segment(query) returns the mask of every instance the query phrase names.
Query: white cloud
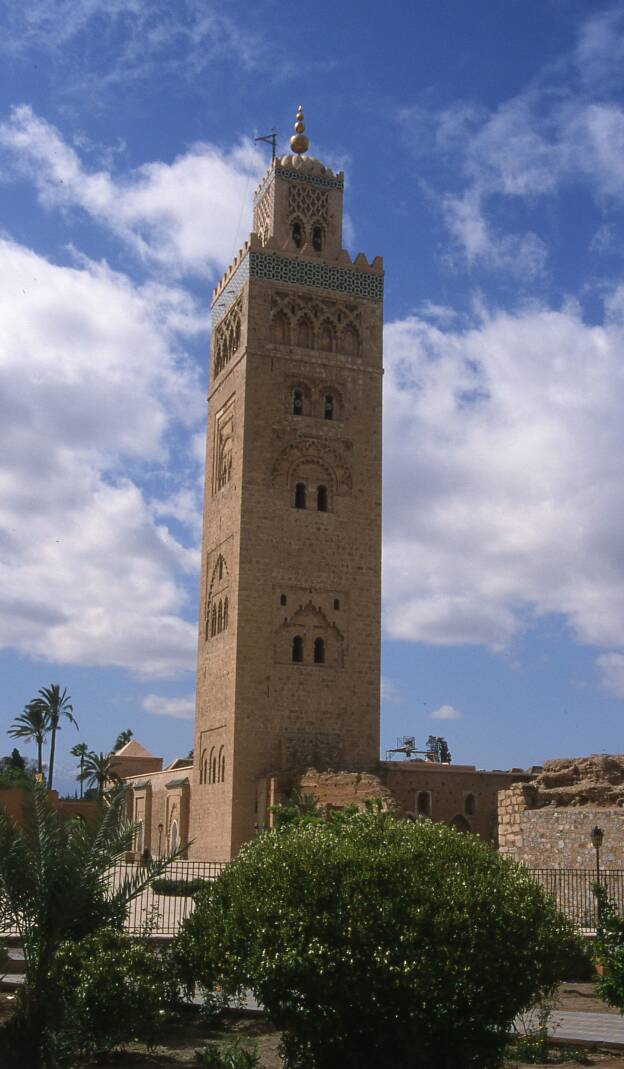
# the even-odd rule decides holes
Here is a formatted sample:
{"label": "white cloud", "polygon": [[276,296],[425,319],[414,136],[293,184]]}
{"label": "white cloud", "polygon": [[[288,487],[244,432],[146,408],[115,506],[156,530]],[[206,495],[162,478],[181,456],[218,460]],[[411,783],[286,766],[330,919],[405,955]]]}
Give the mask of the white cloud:
{"label": "white cloud", "polygon": [[462,717],[462,713],[450,705],[445,704],[434,710],[430,715],[432,720],[455,720]]}
{"label": "white cloud", "polygon": [[597,657],[597,663],[604,688],[615,696],[624,698],[624,653],[614,652],[608,652]]}
{"label": "white cloud", "polygon": [[145,710],[154,715],[163,716],[168,716],[183,719],[193,719],[195,711],[195,699],[194,695],[178,697],[167,697],[154,694],[149,694],[143,699],[142,704]]}
{"label": "white cloud", "polygon": [[48,53],[59,76],[65,72],[63,89],[101,94],[109,87],[142,80],[157,74],[161,81],[169,76],[178,80],[205,77],[221,64],[233,59],[244,68],[250,68],[267,56],[263,38],[249,28],[249,20],[233,19],[210,0],[180,0],[174,6],[166,0],[30,0],[26,5],[20,0],[5,0],[5,30],[0,40],[0,50],[13,58],[28,57],[34,49]]}
{"label": "white cloud", "polygon": [[535,305],[516,312],[484,312],[471,328],[443,330],[414,316],[386,328],[384,562],[385,630],[389,636],[443,645],[476,643],[502,650],[537,616],[560,613],[579,642],[618,649],[624,643],[624,560],[621,533],[624,520],[624,486],[620,473],[624,444],[624,326],[616,319],[606,319],[603,326],[587,326],[574,306],[558,311]]}
{"label": "white cloud", "polygon": [[[166,482],[173,461],[167,444],[176,434],[181,441],[198,433],[205,411],[199,377],[179,346],[177,335],[168,325],[177,290],[146,293],[102,264],[61,267],[5,239],[0,242],[0,319],[4,325],[0,347],[0,643],[36,658],[71,664],[121,666],[147,676],[167,676],[193,667],[196,638],[194,596],[188,597],[187,584],[195,585],[197,559],[194,545],[181,542],[154,516],[166,512],[141,486]],[[192,462],[188,471],[177,469],[179,521],[193,520],[190,498],[183,493],[185,482],[196,491],[198,469]]]}
{"label": "white cloud", "polygon": [[146,263],[170,275],[193,273],[206,276],[222,270],[251,229],[251,193],[267,162],[249,140],[226,152],[210,144],[196,144],[170,164],[159,162],[145,164],[124,176],[116,177],[108,170],[87,171],[76,151],[66,143],[56,128],[34,113],[28,105],[13,108],[9,120],[0,125],[0,143],[8,166],[33,181],[40,201],[46,208],[81,209],[123,241]]}
{"label": "white cloud", "polygon": [[382,702],[391,703],[401,703],[401,694],[400,689],[394,681],[387,677],[382,677],[380,691]]}
{"label": "white cloud", "polygon": [[539,199],[555,196],[563,186],[583,185],[602,211],[624,202],[624,109],[618,96],[624,53],[624,15],[619,7],[586,20],[580,29],[577,49],[542,71],[524,89],[489,112],[471,101],[461,100],[439,109],[419,103],[398,112],[407,139],[418,158],[435,158],[449,166],[447,191],[440,191],[440,176],[436,174],[435,191],[428,190],[438,205],[458,252],[471,264],[480,263],[491,268],[534,277],[545,269],[546,247],[535,232],[515,233],[509,228],[515,201],[531,208]]}

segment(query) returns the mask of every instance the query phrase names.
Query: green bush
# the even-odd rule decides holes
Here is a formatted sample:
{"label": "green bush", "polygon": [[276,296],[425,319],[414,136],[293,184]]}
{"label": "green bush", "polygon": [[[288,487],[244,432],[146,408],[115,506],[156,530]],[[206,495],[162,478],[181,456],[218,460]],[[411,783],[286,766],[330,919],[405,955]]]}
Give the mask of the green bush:
{"label": "green bush", "polygon": [[597,977],[596,991],[605,1002],[624,1012],[624,919],[610,900],[605,887],[594,884],[593,890],[598,900],[599,920],[599,927],[594,947],[595,958],[602,965],[602,975]]}
{"label": "green bush", "polygon": [[191,880],[162,878],[153,881],[152,886],[153,893],[164,896],[181,897],[193,897],[205,888],[207,881],[203,879],[197,878]]}
{"label": "green bush", "polygon": [[205,1069],[260,1069],[260,1059],[255,1047],[247,1045],[243,1046],[238,1041],[225,1046],[217,1046],[213,1045],[207,1046],[201,1050],[196,1051],[196,1062]]}
{"label": "green bush", "polygon": [[60,947],[56,955],[52,977],[58,1001],[55,1041],[56,1050],[76,1053],[102,1055],[132,1040],[139,1040],[153,1046],[160,1035],[164,1013],[177,996],[167,955],[153,950],[143,943],[133,942],[118,931],[105,930],[76,942],[67,942]]}
{"label": "green bush", "polygon": [[489,1069],[499,1065],[511,1024],[518,1012],[546,993],[564,976],[568,955],[578,942],[569,924],[524,869],[500,858],[486,843],[430,821],[406,822],[376,811],[356,814],[333,824],[293,824],[261,835],[242,849],[237,859],[198,897],[196,909],[176,941],[174,953],[188,988],[197,980],[207,992],[219,985],[230,994],[249,987],[283,1036],[283,1052],[288,1066],[315,1069],[379,1069],[418,1065],[419,1069]]}

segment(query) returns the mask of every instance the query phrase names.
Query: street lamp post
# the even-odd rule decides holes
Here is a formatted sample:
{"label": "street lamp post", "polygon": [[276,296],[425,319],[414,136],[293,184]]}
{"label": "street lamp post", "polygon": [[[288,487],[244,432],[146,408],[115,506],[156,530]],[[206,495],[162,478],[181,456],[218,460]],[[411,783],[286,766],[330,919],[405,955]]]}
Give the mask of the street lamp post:
{"label": "street lamp post", "polygon": [[158,856],[160,859],[161,853],[161,847],[162,835],[164,828],[163,823],[159,823],[158,826],[159,837],[158,840]]}
{"label": "street lamp post", "polygon": [[601,925],[601,912],[600,885],[600,849],[602,845],[604,837],[604,833],[600,827],[594,826],[591,832],[590,838],[596,854],[596,887],[597,909],[597,934],[600,935]]}

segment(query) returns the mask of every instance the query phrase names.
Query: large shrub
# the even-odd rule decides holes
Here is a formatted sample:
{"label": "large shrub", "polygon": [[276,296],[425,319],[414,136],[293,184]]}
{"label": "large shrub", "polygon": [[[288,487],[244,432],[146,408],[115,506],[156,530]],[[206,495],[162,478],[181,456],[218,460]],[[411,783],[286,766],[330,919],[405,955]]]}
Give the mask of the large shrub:
{"label": "large shrub", "polygon": [[599,921],[597,936],[594,948],[596,959],[602,968],[597,980],[597,992],[604,1001],[624,1012],[624,919],[610,900],[606,888],[595,883],[593,889],[598,901]]}
{"label": "large shrub", "polygon": [[486,1069],[499,1065],[507,1033],[516,1014],[550,989],[564,974],[567,949],[576,942],[571,928],[524,869],[501,859],[486,843],[429,821],[410,823],[373,811],[352,815],[338,823],[289,825],[257,837],[198,899],[197,909],[176,941],[175,953],[189,985],[197,981],[209,992],[220,984],[227,993],[250,987],[277,1028],[283,1031],[283,1050],[288,1066],[320,1069],[378,1069],[415,1066],[421,1069]]}
{"label": "large shrub", "polygon": [[175,1001],[176,993],[166,952],[157,952],[141,942],[134,942],[118,931],[104,930],[78,941],[63,943],[56,953],[52,977],[57,999],[57,1018],[54,1031],[54,1043],[58,1060],[62,1062],[64,1053],[102,1055],[132,1040],[139,1040],[151,1045],[155,1044],[161,1032],[164,1012]]}

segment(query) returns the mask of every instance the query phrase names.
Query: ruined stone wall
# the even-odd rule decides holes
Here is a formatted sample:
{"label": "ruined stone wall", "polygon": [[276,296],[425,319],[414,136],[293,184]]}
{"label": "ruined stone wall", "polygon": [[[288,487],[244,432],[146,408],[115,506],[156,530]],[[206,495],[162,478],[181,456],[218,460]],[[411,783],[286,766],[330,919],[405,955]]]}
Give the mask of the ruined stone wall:
{"label": "ruined stone wall", "polygon": [[294,790],[302,796],[313,794],[322,810],[342,809],[354,804],[362,806],[367,800],[380,799],[383,809],[396,810],[396,803],[392,794],[383,784],[378,776],[364,772],[320,772],[315,769],[309,769],[303,773],[296,775],[291,778],[285,777],[280,784],[282,793],[291,794]]}
{"label": "ruined stone wall", "polygon": [[551,805],[539,807],[540,797],[537,789],[531,785],[517,784],[499,794],[499,848],[501,853],[522,862],[531,868],[560,868],[593,869],[596,861],[595,852],[590,839],[591,829],[597,825],[603,830],[604,839],[600,857],[602,865],[609,868],[624,868],[624,810],[620,808],[587,806],[566,807]]}

